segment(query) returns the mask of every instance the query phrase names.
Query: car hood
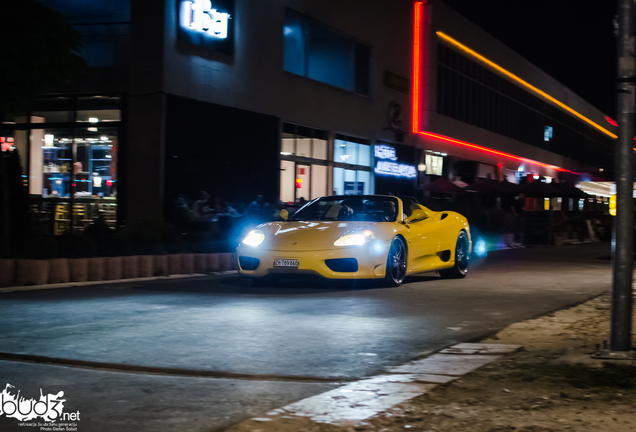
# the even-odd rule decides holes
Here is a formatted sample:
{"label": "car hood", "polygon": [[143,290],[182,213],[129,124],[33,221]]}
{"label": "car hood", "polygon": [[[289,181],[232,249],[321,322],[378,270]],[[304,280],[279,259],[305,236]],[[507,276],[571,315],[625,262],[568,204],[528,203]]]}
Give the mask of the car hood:
{"label": "car hood", "polygon": [[343,235],[350,233],[368,229],[372,231],[377,222],[348,222],[326,221],[292,221],[290,222],[273,222],[264,224],[256,228],[264,233],[265,237],[262,247],[272,250],[322,250],[334,248],[334,242]]}

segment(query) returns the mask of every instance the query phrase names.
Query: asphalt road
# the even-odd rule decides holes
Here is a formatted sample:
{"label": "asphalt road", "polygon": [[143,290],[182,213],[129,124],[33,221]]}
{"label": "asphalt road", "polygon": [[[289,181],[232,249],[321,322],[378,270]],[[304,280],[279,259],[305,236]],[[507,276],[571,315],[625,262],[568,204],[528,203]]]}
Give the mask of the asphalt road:
{"label": "asphalt road", "polygon": [[[611,262],[600,258],[609,255],[609,243],[599,244],[493,251],[486,260],[473,266],[467,279],[446,281],[433,274],[408,278],[400,288],[385,288],[372,284],[336,284],[321,280],[290,280],[274,287],[255,287],[234,275],[0,294],[0,351],[36,362],[0,361],[0,386],[10,382],[26,396],[37,397],[41,387],[51,392],[65,390],[66,410],[83,412],[77,431],[124,430],[219,430],[240,420],[336,386],[341,382],[367,377],[449,345],[483,338],[515,322],[556,310],[605,292],[611,288]],[[93,362],[88,368],[46,365],[30,355]],[[0,430],[41,430],[15,426],[17,421],[0,417]],[[217,378],[179,376],[181,370],[197,371]],[[164,376],[148,372],[150,367],[163,368]],[[117,363],[130,368],[128,372],[117,371]]]}

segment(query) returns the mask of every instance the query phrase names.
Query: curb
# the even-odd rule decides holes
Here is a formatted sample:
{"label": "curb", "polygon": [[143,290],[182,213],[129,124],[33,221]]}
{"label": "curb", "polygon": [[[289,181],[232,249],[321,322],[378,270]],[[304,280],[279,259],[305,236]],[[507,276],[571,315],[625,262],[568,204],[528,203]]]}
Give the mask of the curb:
{"label": "curb", "polygon": [[208,273],[178,274],[163,276],[158,276],[139,278],[135,278],[111,280],[90,281],[82,282],[70,282],[66,283],[50,284],[23,286],[16,286],[0,288],[0,294],[4,293],[28,291],[67,288],[73,288],[98,285],[103,285],[127,283],[138,282],[145,282],[159,280],[168,280],[209,277],[214,277],[237,273],[236,269],[218,272]]}
{"label": "curb", "polygon": [[191,377],[221,379],[260,381],[294,382],[311,383],[337,383],[358,381],[358,378],[329,377],[297,376],[292,375],[288,376],[272,374],[251,374],[170,367],[149,366],[120,363],[101,362],[24,354],[17,354],[0,352],[0,361],[5,361],[21,363],[27,363],[87,369],[95,371],[156,375],[162,375],[178,377]]}
{"label": "curb", "polygon": [[277,430],[275,422],[281,421],[286,423],[284,429],[289,431],[289,422],[311,422],[341,425],[354,425],[389,409],[394,406],[428,392],[438,385],[448,383],[485,365],[499,359],[504,355],[512,353],[523,347],[518,345],[468,343],[459,343],[443,349],[431,356],[389,369],[385,374],[353,382],[329,391],[309,397],[269,412],[263,417],[255,417],[242,422],[229,429],[233,432],[257,430],[267,424],[269,430]]}

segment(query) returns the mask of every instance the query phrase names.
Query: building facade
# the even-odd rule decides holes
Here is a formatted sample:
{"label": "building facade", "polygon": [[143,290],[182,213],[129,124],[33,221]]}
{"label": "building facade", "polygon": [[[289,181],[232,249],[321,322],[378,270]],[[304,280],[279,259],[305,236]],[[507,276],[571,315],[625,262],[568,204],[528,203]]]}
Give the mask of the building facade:
{"label": "building facade", "polygon": [[260,2],[241,0],[101,0],[87,4],[71,0],[42,0],[47,5],[63,13],[84,37],[83,55],[91,69],[81,82],[38,98],[31,111],[4,118],[0,135],[6,147],[19,149],[32,200],[48,205],[49,212],[67,202],[72,225],[92,220],[87,208],[101,206],[122,224],[175,218],[175,203],[181,199],[196,200],[205,191],[213,202],[249,202],[260,194],[266,201],[292,203],[324,195],[386,193],[417,196],[434,177],[470,183],[483,176],[516,182],[527,174],[574,181],[602,177],[611,155],[616,131],[605,115],[439,1],[373,0],[361,2],[314,0],[275,0]]}

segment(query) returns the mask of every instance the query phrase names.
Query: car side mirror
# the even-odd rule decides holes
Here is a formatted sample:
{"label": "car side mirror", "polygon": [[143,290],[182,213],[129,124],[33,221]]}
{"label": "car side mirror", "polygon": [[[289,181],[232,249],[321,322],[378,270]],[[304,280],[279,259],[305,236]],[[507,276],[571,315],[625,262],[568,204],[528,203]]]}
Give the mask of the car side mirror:
{"label": "car side mirror", "polygon": [[279,216],[283,221],[287,221],[289,217],[289,214],[287,209],[283,209],[279,212]]}
{"label": "car side mirror", "polygon": [[406,220],[405,223],[414,223],[428,218],[429,217],[428,212],[425,211],[421,209],[415,209],[411,214]]}

